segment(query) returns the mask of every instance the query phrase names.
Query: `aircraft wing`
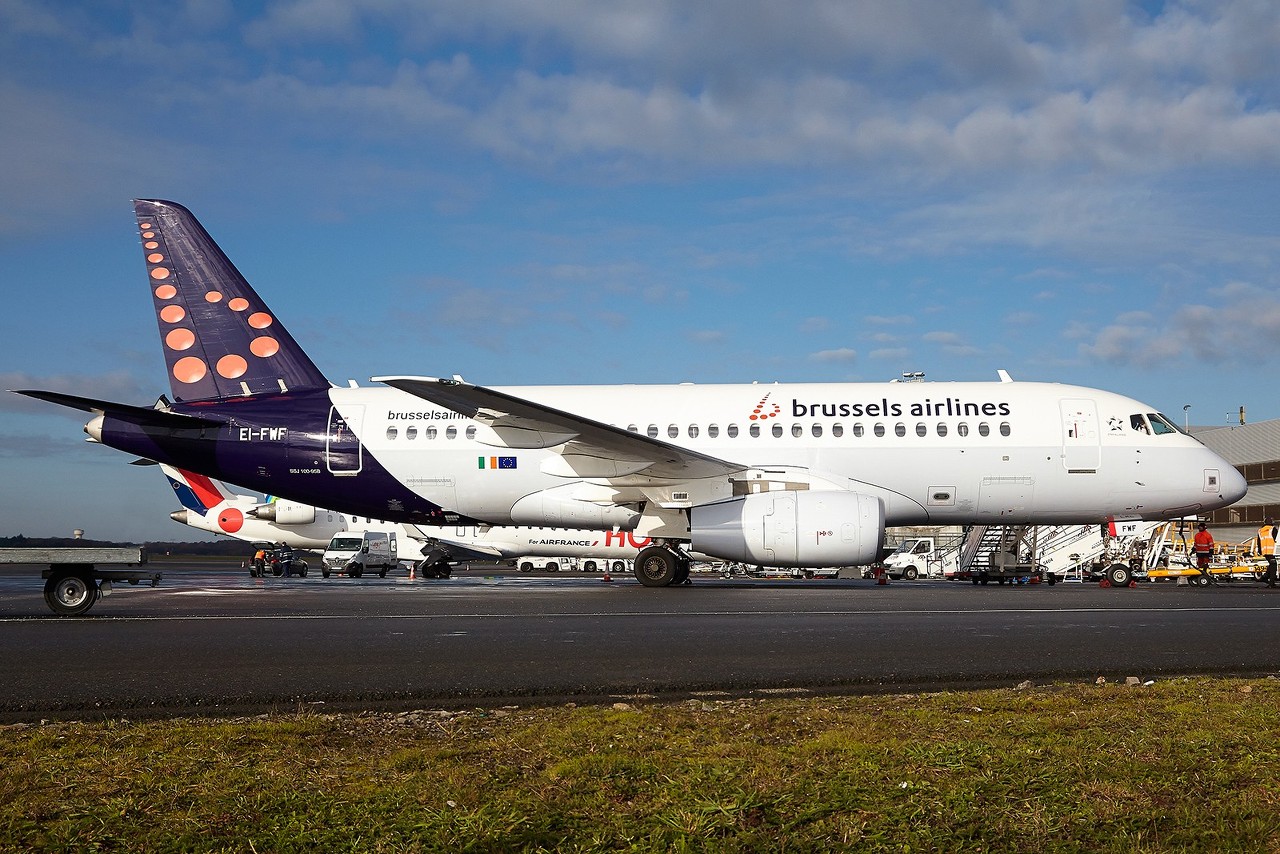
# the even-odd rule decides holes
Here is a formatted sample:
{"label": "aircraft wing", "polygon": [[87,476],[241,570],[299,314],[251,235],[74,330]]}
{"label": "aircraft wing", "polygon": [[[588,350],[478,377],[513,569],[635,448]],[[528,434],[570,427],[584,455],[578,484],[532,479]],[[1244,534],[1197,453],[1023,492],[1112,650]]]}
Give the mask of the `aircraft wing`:
{"label": "aircraft wing", "polygon": [[522,437],[510,443],[509,447],[549,447],[564,445],[562,455],[567,470],[578,476],[610,478],[638,474],[658,478],[693,479],[728,475],[745,470],[746,466],[675,446],[646,436],[488,388],[450,379],[392,376],[373,379],[473,419],[493,429],[500,438],[506,435]]}

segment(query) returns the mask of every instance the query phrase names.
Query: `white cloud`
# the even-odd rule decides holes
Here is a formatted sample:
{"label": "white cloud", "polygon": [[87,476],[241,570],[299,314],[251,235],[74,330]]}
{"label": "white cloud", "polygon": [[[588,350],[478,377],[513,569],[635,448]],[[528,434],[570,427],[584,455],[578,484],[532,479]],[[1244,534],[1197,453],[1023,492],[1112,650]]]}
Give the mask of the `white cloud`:
{"label": "white cloud", "polygon": [[857,360],[857,354],[855,350],[848,348],[837,348],[814,352],[809,357],[814,361],[825,363],[851,363]]}

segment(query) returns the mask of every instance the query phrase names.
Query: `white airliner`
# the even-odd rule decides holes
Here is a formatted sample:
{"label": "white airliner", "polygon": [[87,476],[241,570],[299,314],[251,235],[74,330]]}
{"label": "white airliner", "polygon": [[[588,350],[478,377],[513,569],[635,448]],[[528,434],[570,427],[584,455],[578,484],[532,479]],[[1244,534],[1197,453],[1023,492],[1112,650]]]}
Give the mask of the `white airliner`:
{"label": "white airliner", "polygon": [[375,531],[395,534],[399,543],[416,542],[421,552],[416,569],[426,577],[449,577],[452,564],[474,560],[509,560],[525,557],[582,558],[604,570],[620,571],[649,543],[628,532],[597,531],[535,527],[492,527],[468,525],[445,527],[408,525],[354,516],[281,499],[266,499],[234,493],[214,479],[161,464],[161,468],[183,509],[170,513],[170,518],[189,527],[250,542],[282,542],[296,549],[323,551],[337,533]]}
{"label": "white airliner", "polygon": [[725,560],[779,567],[831,567],[871,563],[879,552],[885,525],[1055,524],[1178,518],[1227,506],[1245,495],[1245,480],[1236,470],[1146,403],[1093,388],[1033,382],[918,383],[552,386],[488,388],[461,380],[398,375],[375,378],[384,388],[333,388],[191,213],[173,201],[135,200],[135,211],[173,399],[148,408],[41,391],[22,393],[96,413],[85,429],[93,439],[111,447],[288,499],[356,515],[412,524],[526,525],[624,531],[655,540],[635,560],[635,575],[647,586],[666,586],[687,578],[690,550]]}

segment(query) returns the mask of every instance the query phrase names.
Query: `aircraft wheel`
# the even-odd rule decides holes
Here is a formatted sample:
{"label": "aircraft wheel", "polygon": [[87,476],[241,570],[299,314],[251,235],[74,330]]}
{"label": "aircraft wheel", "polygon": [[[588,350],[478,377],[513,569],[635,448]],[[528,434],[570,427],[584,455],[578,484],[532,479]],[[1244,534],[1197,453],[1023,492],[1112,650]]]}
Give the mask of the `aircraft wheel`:
{"label": "aircraft wheel", "polygon": [[635,561],[634,575],[644,586],[653,587],[660,587],[669,586],[675,581],[678,569],[678,561],[676,555],[664,548],[658,547],[650,547],[641,551]]}
{"label": "aircraft wheel", "polygon": [[678,584],[683,584],[688,581],[690,572],[690,561],[683,559],[677,559],[677,571],[673,583]]}
{"label": "aircraft wheel", "polygon": [[1106,577],[1113,587],[1127,587],[1134,576],[1128,564],[1116,563],[1107,568]]}
{"label": "aircraft wheel", "polygon": [[44,595],[47,604],[55,613],[64,616],[74,616],[86,612],[100,596],[98,585],[90,578],[79,573],[62,571],[53,573],[45,584]]}
{"label": "aircraft wheel", "polygon": [[913,565],[909,565],[903,570],[902,577],[905,580],[916,580],[918,577],[918,569]]}

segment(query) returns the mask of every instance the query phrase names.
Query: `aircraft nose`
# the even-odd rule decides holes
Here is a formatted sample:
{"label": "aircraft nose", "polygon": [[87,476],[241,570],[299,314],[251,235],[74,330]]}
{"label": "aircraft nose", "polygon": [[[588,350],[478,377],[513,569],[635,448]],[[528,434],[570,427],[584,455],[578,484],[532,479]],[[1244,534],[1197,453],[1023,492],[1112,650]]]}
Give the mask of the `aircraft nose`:
{"label": "aircraft nose", "polygon": [[1223,498],[1228,504],[1233,503],[1243,498],[1247,492],[1247,482],[1243,475],[1232,466],[1228,466],[1221,472],[1220,481],[1220,487]]}

